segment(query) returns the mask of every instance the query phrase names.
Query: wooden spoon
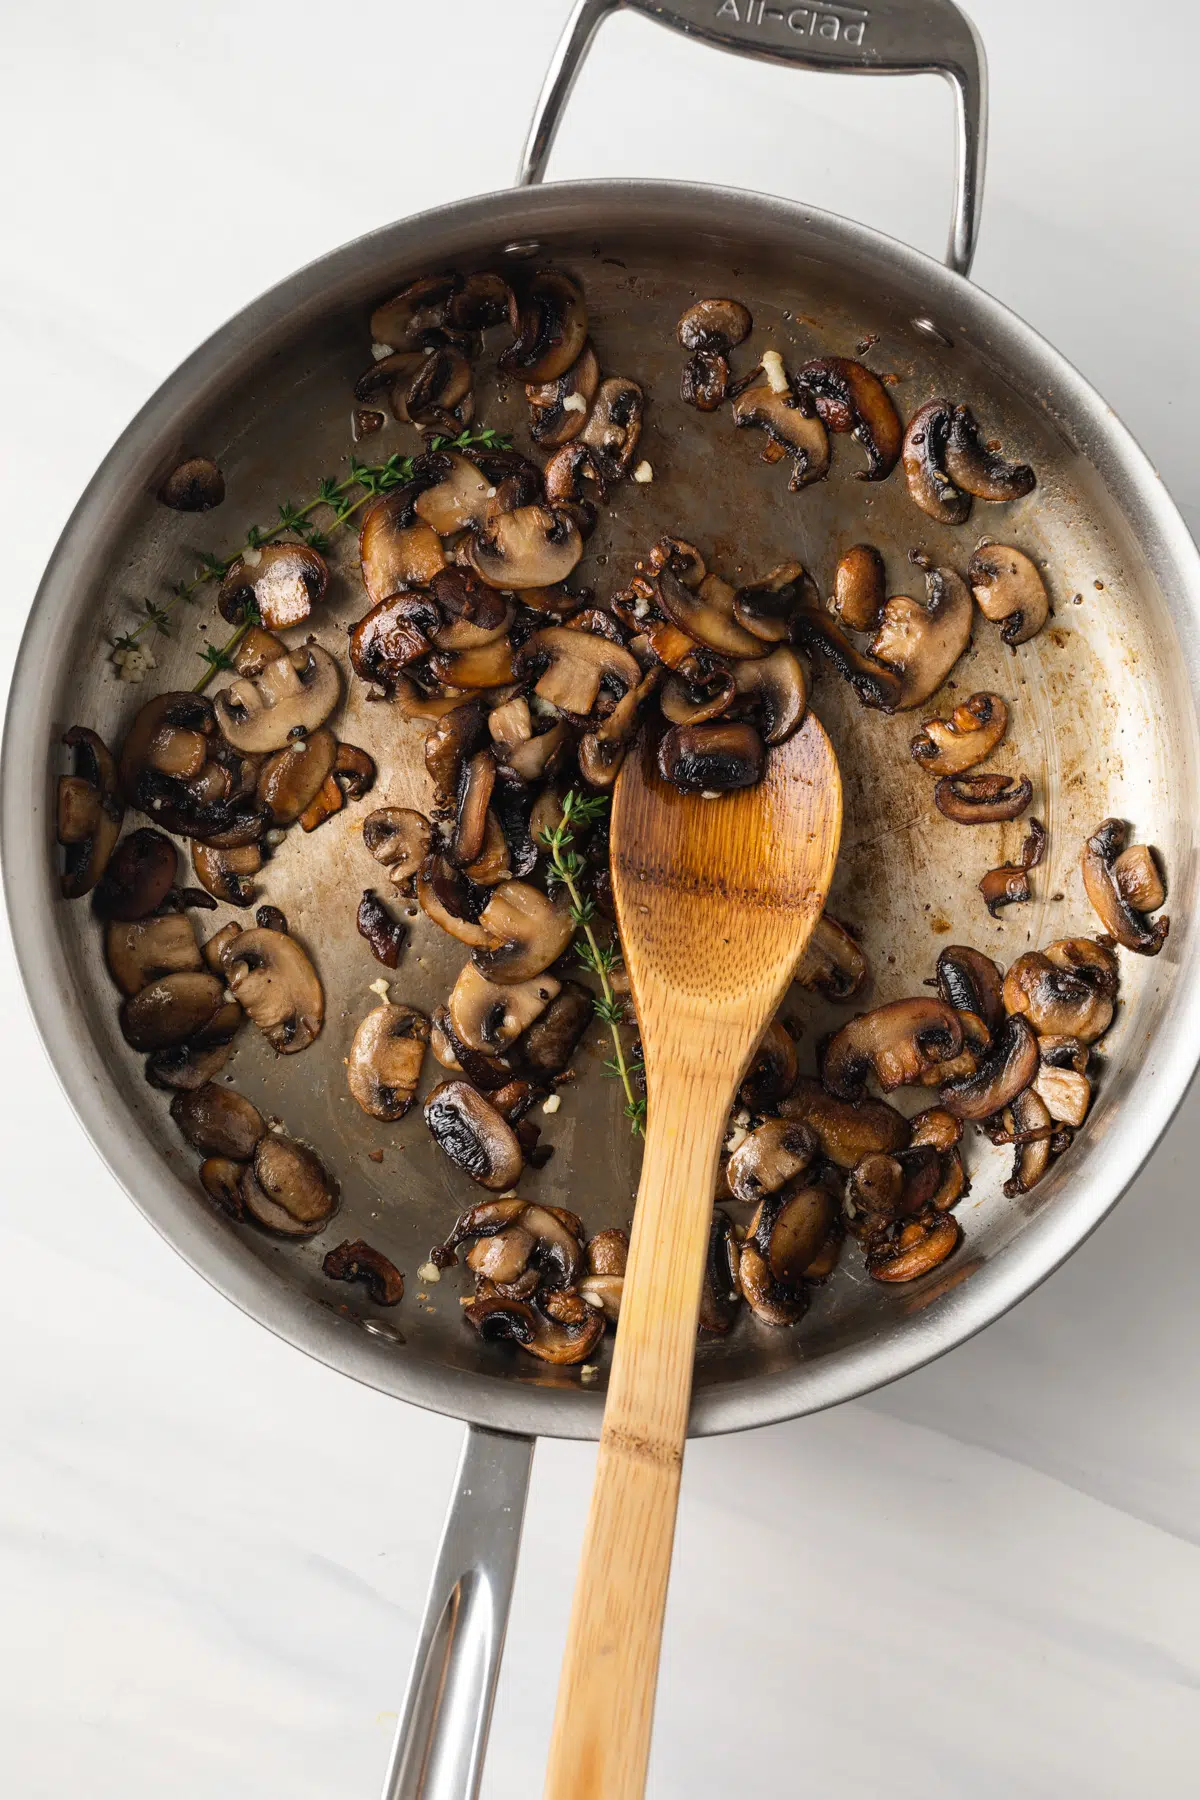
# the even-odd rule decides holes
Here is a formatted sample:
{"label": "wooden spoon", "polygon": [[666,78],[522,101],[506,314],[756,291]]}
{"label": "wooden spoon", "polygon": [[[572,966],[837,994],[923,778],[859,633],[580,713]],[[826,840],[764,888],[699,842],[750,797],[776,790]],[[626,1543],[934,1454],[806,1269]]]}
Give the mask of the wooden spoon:
{"label": "wooden spoon", "polygon": [[824,908],[841,840],[842,796],[837,761],[823,728],[811,714],[799,733],[772,754],[760,786],[712,800],[683,796],[656,777],[648,752],[629,757],[617,785],[611,824],[611,866],[617,913],[645,1055],[649,1101],[647,1140],[591,1504],[561,1678],[545,1793],[548,1800],[637,1800],[644,1792],[662,1629],[689,1407],[703,1277],[719,1157],[734,1096]]}

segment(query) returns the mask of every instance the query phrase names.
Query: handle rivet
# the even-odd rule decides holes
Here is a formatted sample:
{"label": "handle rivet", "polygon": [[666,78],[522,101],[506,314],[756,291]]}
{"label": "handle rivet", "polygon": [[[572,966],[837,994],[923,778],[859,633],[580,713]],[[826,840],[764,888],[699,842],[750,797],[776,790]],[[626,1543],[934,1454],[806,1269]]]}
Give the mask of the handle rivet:
{"label": "handle rivet", "polygon": [[918,334],[935,343],[950,350],[954,347],[954,341],[937,326],[932,319],[925,315],[917,315],[910,320],[911,326]]}
{"label": "handle rivet", "polygon": [[510,258],[530,259],[539,255],[543,247],[540,242],[533,240],[519,240],[506,244],[503,248],[501,254]]}

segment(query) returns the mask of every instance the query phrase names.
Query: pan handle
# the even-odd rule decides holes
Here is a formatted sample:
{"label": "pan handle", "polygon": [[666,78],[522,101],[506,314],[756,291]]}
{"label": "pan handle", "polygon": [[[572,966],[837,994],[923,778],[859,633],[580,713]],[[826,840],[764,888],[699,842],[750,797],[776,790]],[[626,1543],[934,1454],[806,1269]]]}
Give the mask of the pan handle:
{"label": "pan handle", "polygon": [[383,1793],[383,1800],[476,1800],[479,1790],[514,1581],[535,1440],[472,1426],[468,1428]]}
{"label": "pan handle", "polygon": [[518,175],[518,186],[540,184],[568,100],[599,25],[613,12],[631,9],[678,31],[734,53],[807,69],[862,74],[941,73],[954,87],[957,104],[957,174],[954,210],[946,261],[959,275],[968,276],[975,255],[986,162],[987,114],[987,69],[984,48],[973,24],[952,0],[874,0],[844,5],[841,0],[802,5],[751,0],[577,0],[539,100]]}

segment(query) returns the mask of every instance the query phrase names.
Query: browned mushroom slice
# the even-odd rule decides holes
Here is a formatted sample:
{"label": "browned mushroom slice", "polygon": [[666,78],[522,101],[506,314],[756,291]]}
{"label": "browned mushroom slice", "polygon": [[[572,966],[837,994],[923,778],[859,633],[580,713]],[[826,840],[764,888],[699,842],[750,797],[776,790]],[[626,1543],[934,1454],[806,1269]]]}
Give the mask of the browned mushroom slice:
{"label": "browned mushroom slice", "polygon": [[167,1091],[196,1090],[213,1081],[224,1067],[232,1053],[234,1039],[244,1020],[241,1007],[230,1002],[219,1007],[210,1020],[195,1036],[183,1044],[166,1047],[151,1053],[144,1064],[145,1078],[152,1087]]}
{"label": "browned mushroom slice", "polygon": [[962,1238],[961,1228],[953,1217],[938,1212],[927,1219],[908,1221],[901,1226],[896,1235],[874,1248],[868,1257],[867,1268],[872,1278],[883,1283],[903,1283],[915,1280],[937,1268],[956,1250]]}
{"label": "browned mushroom slice", "polygon": [[852,1168],[868,1154],[895,1152],[909,1143],[910,1128],[903,1116],[885,1102],[867,1099],[851,1103],[834,1098],[817,1081],[805,1078],[797,1082],[792,1092],[780,1107],[781,1117],[806,1124],[817,1136],[822,1154],[842,1169]]}
{"label": "browned mushroom slice", "polygon": [[105,956],[110,973],[123,995],[133,996],[149,983],[165,975],[203,969],[203,963],[193,924],[184,912],[164,914],[133,922],[109,922],[105,934]]}
{"label": "browned mushroom slice", "polygon": [[1003,642],[1013,648],[1033,638],[1043,628],[1050,614],[1050,603],[1044,580],[1033,561],[1022,552],[1011,547],[989,543],[974,553],[968,571],[968,578],[980,609],[989,620],[1002,623],[1001,637]]}
{"label": "browned mushroom slice", "polygon": [[698,1321],[701,1330],[723,1335],[732,1328],[741,1298],[740,1269],[741,1248],[731,1220],[720,1208],[715,1208],[711,1222]]}
{"label": "browned mushroom slice", "polygon": [[993,1142],[1013,1144],[1015,1151],[1013,1173],[1004,1186],[1004,1193],[1010,1198],[1029,1193],[1045,1175],[1051,1158],[1054,1127],[1049,1111],[1040,1096],[1030,1087],[1024,1091],[986,1129]]}
{"label": "browned mushroom slice", "polygon": [[592,715],[604,686],[623,694],[641,684],[642,672],[633,654],[596,632],[576,630],[564,625],[545,627],[531,635],[514,658],[515,671],[522,680],[540,669],[533,693],[575,719],[586,719]]}
{"label": "browned mushroom slice", "polygon": [[944,1155],[955,1149],[961,1144],[963,1136],[963,1123],[958,1117],[940,1108],[933,1108],[915,1116],[911,1122],[912,1135],[910,1148],[930,1147]]}
{"label": "browned mushroom slice", "polygon": [[824,1185],[806,1184],[800,1176],[780,1193],[764,1198],[751,1225],[741,1256],[740,1279],[742,1290],[755,1315],[766,1324],[779,1325],[795,1324],[807,1309],[810,1295],[804,1281],[805,1273],[825,1243],[836,1221],[836,1202]]}
{"label": "browned mushroom slice", "polygon": [[790,1181],[808,1169],[818,1152],[819,1144],[816,1134],[805,1124],[780,1118],[766,1120],[746,1136],[730,1156],[727,1168],[727,1179],[734,1199],[746,1203],[757,1203],[765,1196],[779,1191]]}
{"label": "browned mushroom slice", "polygon": [[506,687],[514,681],[513,653],[510,643],[504,638],[482,646],[451,653],[440,653],[431,658],[430,671],[434,678],[452,689],[475,691]]}
{"label": "browned mushroom slice", "polygon": [[733,705],[735,694],[733,671],[726,663],[713,661],[707,666],[696,668],[696,658],[690,658],[681,666],[684,672],[676,671],[667,677],[660,690],[660,704],[664,717],[673,725],[696,725],[723,716]]}
{"label": "browned mushroom slice", "polygon": [[222,983],[211,975],[203,972],[188,971],[167,975],[153,980],[125,1000],[120,1010],[120,1026],[125,1039],[133,1049],[145,1053],[170,1048],[194,1039],[210,1022],[223,1004],[224,995]]}
{"label": "browned mushroom slice", "polygon": [[205,698],[187,692],[172,691],[154,697],[137,712],[123,743],[119,760],[119,779],[127,802],[141,806],[142,777],[149,771],[185,782],[199,775],[210,755],[214,720],[212,704]]}
{"label": "browned mushroom slice", "polygon": [[767,460],[791,458],[792,472],[788,487],[794,492],[823,478],[829,472],[830,450],[827,431],[817,412],[815,402],[803,393],[798,396],[793,392],[778,393],[769,383],[748,388],[736,399],[733,406],[734,421],[739,428],[763,429],[768,438]]}
{"label": "browned mushroom slice", "polygon": [[1000,1028],[989,1051],[981,1060],[975,1074],[947,1084],[940,1092],[940,1104],[955,1115],[966,1119],[981,1120],[1001,1111],[1032,1083],[1038,1072],[1039,1060],[1036,1034],[1023,1016],[1010,1016]]}
{"label": "browned mushroom slice", "polygon": [[338,1188],[312,1150],[276,1132],[268,1132],[259,1140],[253,1163],[244,1167],[239,1192],[250,1220],[269,1232],[291,1238],[315,1237],[337,1210]]}
{"label": "browned mushroom slice", "polygon": [[401,422],[408,421],[407,400],[408,389],[424,363],[426,355],[425,348],[390,353],[375,359],[370,367],[355,381],[354,398],[361,402],[374,402],[386,397],[394,418]]}
{"label": "browned mushroom slice", "polygon": [[474,889],[461,872],[443,856],[431,856],[421,868],[416,880],[416,896],[421,907],[430,918],[451,936],[468,945],[485,949],[493,947],[494,939],[479,921],[478,910],[482,910],[484,891]]}
{"label": "browned mushroom slice", "polygon": [[907,596],[890,597],[884,608],[879,627],[869,649],[873,658],[902,677],[898,710],[909,710],[924,703],[944,682],[958,660],[970,646],[974,610],[970,592],[958,573],[948,568],[934,568],[926,572],[927,599],[923,605]]}
{"label": "browned mushroom slice", "polygon": [[64,736],[63,743],[73,751],[73,774],[60,778],[57,794],[57,841],[66,851],[60,885],[64,899],[79,899],[91,891],[105,871],[119,836],[124,814],[115,761],[100,736],[86,728],[73,726]]}
{"label": "browned mushroom slice", "polygon": [[362,578],[369,598],[374,605],[405,588],[426,586],[447,562],[438,536],[428,524],[412,516],[412,497],[406,489],[400,488],[374,501],[364,514],[360,534],[359,549]]}
{"label": "browned mushroom slice", "polygon": [[917,1216],[930,1206],[942,1183],[942,1157],[933,1145],[915,1144],[893,1156],[878,1154],[867,1155],[852,1171],[846,1195],[846,1207],[854,1234],[869,1247],[891,1223],[900,1218]]}
{"label": "browned mushroom slice", "polygon": [[693,726],[675,726],[665,733],[658,746],[657,765],[662,778],[676,786],[680,792],[715,795],[753,786],[761,779],[765,764],[765,752],[762,739],[752,725],[741,723],[714,722]]}
{"label": "browned mushroom slice", "polygon": [[1153,851],[1146,845],[1134,845],[1123,852],[1112,865],[1112,872],[1119,894],[1135,912],[1152,913],[1159,910],[1166,902],[1166,890],[1161,871]]}
{"label": "browned mushroom slice", "polygon": [[450,299],[447,311],[447,318],[451,326],[467,331],[481,332],[499,324],[508,317],[511,298],[509,286],[501,274],[485,270],[468,275]]}
{"label": "browned mushroom slice", "polygon": [[199,513],[214,509],[224,501],[226,488],[223,475],[217,464],[209,458],[199,456],[185,459],[172,470],[159,488],[158,497],[161,503],[175,510],[190,513]]}
{"label": "browned mushroom slice", "polygon": [[98,917],[107,921],[131,922],[146,918],[158,909],[174,885],[178,866],[178,853],[171,841],[160,833],[147,829],[139,829],[124,839],[110,857],[106,868],[93,893],[93,909]]}
{"label": "browned mushroom slice", "polygon": [[257,613],[259,622],[269,630],[278,632],[300,625],[324,597],[328,583],[328,567],[322,555],[305,544],[275,543],[245,553],[234,561],[218,592],[218,609],[227,621],[240,624]]}
{"label": "browned mushroom slice", "polygon": [[795,615],[792,628],[795,641],[811,654],[823,656],[852,687],[863,706],[891,714],[899,708],[904,687],[903,679],[897,672],[874,661],[855,648],[835,620],[826,613],[814,608],[805,608]]}
{"label": "browned mushroom slice", "polygon": [[1117,863],[1126,850],[1128,829],[1124,821],[1110,817],[1086,842],[1082,860],[1083,881],[1088,898],[1107,932],[1124,948],[1151,957],[1160,952],[1169,932],[1170,922],[1165,916],[1152,923],[1124,894],[1115,872]]}
{"label": "browned mushroom slice", "polygon": [[970,826],[991,824],[1016,819],[1027,810],[1032,800],[1032,785],[1027,777],[1017,778],[998,774],[968,774],[945,777],[937,783],[934,795],[936,808],[946,817],[957,823]]}
{"label": "browned mushroom slice", "polygon": [[792,618],[799,608],[818,604],[815,583],[801,564],[793,562],[780,565],[760,580],[738,589],[734,597],[733,614],[736,621],[746,631],[768,644],[784,644],[790,639]]}
{"label": "browned mushroom slice", "polygon": [[533,504],[490,519],[485,531],[470,544],[467,555],[475,572],[489,585],[506,591],[549,587],[567,579],[582,557],[582,541],[575,523],[561,510]]}
{"label": "browned mushroom slice", "polygon": [[587,733],[578,745],[578,760],[581,774],[591,786],[603,789],[613,785],[637,730],[645,703],[658,686],[660,671],[653,667],[638,685],[629,689],[596,731]]}
{"label": "browned mushroom slice", "polygon": [[536,1083],[548,1083],[565,1070],[594,1016],[592,997],[588,990],[573,982],[564,982],[559,994],[509,1051],[506,1060],[511,1063],[515,1072]]}
{"label": "browned mushroom slice", "polygon": [[393,412],[399,421],[452,433],[461,425],[468,424],[473,412],[471,367],[466,357],[455,345],[444,344],[429,347],[408,383],[396,382],[390,396]]}
{"label": "browned mushroom slice", "polygon": [[[1095,1043],[1108,1029],[1113,1019],[1118,974],[1112,960],[1090,963],[1081,957],[1078,940],[1061,940],[1050,947],[1051,953],[1029,952],[1014,963],[1003,983],[1003,1002],[1008,1013],[1026,1017],[1039,1036],[1066,1037],[1083,1044]],[[1097,946],[1099,956],[1106,954]]]}
{"label": "browned mushroom slice", "polygon": [[867,469],[858,472],[857,479],[874,482],[886,479],[899,461],[903,445],[903,428],[893,403],[881,379],[859,362],[833,357],[808,362],[800,369],[796,382],[813,395],[820,418],[831,433],[850,433],[866,453]]}
{"label": "browned mushroom slice", "polygon": [[585,1362],[595,1351],[604,1333],[605,1322],[603,1314],[584,1303],[582,1319],[565,1322],[552,1319],[531,1303],[498,1296],[476,1300],[464,1309],[464,1317],[486,1342],[514,1342],[530,1354],[549,1364],[567,1366]]}
{"label": "browned mushroom slice", "polygon": [[216,695],[213,704],[220,730],[231,747],[248,754],[263,753],[281,749],[293,738],[316,731],[329,716],[341,697],[341,678],[335,660],[317,644],[311,644],[269,663],[256,679],[241,678]]}
{"label": "browned mushroom slice", "polygon": [[347,1064],[347,1077],[350,1093],[362,1110],[373,1118],[392,1123],[405,1115],[413,1102],[430,1036],[430,1022],[422,1013],[406,1005],[384,1004],[377,1007],[364,1018],[356,1030]]}
{"label": "browned mushroom slice", "polygon": [[194,872],[205,890],[217,900],[238,907],[250,907],[256,898],[258,890],[251,878],[262,870],[264,858],[260,845],[252,844],[228,850],[220,850],[193,840],[191,849]]}
{"label": "browned mushroom slice", "polygon": [[685,586],[668,566],[658,576],[656,594],[658,604],[671,622],[697,643],[729,656],[741,658],[763,657],[767,648],[763,638],[741,626],[733,614],[739,591],[716,575],[707,575],[696,590]]}
{"label": "browned mushroom slice", "polygon": [[726,356],[719,351],[699,351],[693,355],[685,365],[681,377],[680,390],[681,400],[703,413],[715,412],[723,403],[729,391],[730,369]]}
{"label": "browned mushroom slice", "polygon": [[794,979],[806,988],[820,992],[830,1000],[846,1001],[858,993],[866,982],[869,970],[866,956],[845,927],[826,913],[818,922],[807,947],[797,966]]}
{"label": "browned mushroom slice", "polygon": [[250,1161],[268,1128],[259,1111],[249,1100],[234,1089],[211,1083],[194,1091],[177,1093],[171,1104],[171,1116],[187,1142],[203,1156],[225,1158],[244,1163]]}
{"label": "browned mushroom slice", "polygon": [[408,666],[433,652],[433,638],[443,623],[443,615],[429,593],[406,591],[380,601],[350,628],[349,650],[352,666],[362,680],[376,683],[391,694]]}
{"label": "browned mushroom slice", "polygon": [[463,867],[475,861],[482,851],[487,825],[488,812],[496,779],[496,764],[487,748],[478,751],[464,763],[458,786],[455,827],[448,853],[451,861]]}
{"label": "browned mushroom slice", "polygon": [[954,408],[945,447],[945,467],[950,478],[959,489],[970,495],[990,502],[1008,502],[1025,496],[1036,487],[1036,473],[1027,465],[1010,463],[996,450],[982,443],[977,423],[969,407],[961,405]]}
{"label": "browned mushroom slice", "polygon": [[514,1186],[525,1163],[520,1143],[512,1127],[488,1101],[464,1080],[442,1083],[432,1091],[425,1103],[424,1114],[431,1133],[443,1154],[484,1187],[500,1193]]}
{"label": "browned mushroom slice", "polygon": [[886,579],[883,560],[878,550],[869,545],[859,544],[851,548],[841,557],[837,566],[832,607],[844,626],[855,631],[870,632],[877,630],[886,600]]}
{"label": "browned mushroom slice", "polygon": [[930,719],[911,743],[912,757],[930,773],[940,778],[961,775],[990,756],[1005,736],[1008,724],[1008,707],[1000,696],[985,692],[975,694],[955,708],[949,720]]}
{"label": "browned mushroom slice", "polygon": [[600,368],[592,344],[587,342],[576,362],[557,379],[546,383],[527,385],[526,391],[531,413],[531,435],[535,443],[546,449],[557,449],[579,436],[583,430],[600,383]]}
{"label": "browned mushroom slice", "polygon": [[799,1066],[794,1039],[779,1020],[773,1020],[766,1030],[739,1090],[739,1098],[743,1105],[760,1112],[776,1106],[790,1093],[797,1079]]}
{"label": "browned mushroom slice", "polygon": [[423,346],[430,334],[445,325],[448,308],[463,286],[463,278],[456,273],[443,273],[417,278],[392,299],[375,309],[370,320],[371,337],[375,343],[396,351]]}
{"label": "browned mushroom slice", "polygon": [[857,1017],[838,1032],[826,1047],[821,1071],[824,1084],[835,1097],[852,1101],[861,1097],[867,1072],[871,1070],[884,1093],[919,1081],[930,1069],[959,1055],[963,1047],[962,1017],[943,1001],[929,996],[897,1001]]}
{"label": "browned mushroom slice", "polygon": [[302,739],[287,745],[266,760],[258,775],[257,798],[269,811],[273,825],[284,827],[294,824],[312,802],[334,769],[338,746],[333,733],[323,726]]}
{"label": "browned mushroom slice", "polygon": [[389,969],[397,969],[408,935],[407,926],[401,921],[394,919],[373,889],[367,889],[363,893],[356,915],[356,926],[359,933],[369,945],[376,960]]}
{"label": "browned mushroom slice", "polygon": [[998,918],[1002,909],[1009,904],[1028,902],[1033,897],[1028,873],[1041,863],[1047,840],[1045,828],[1039,820],[1030,820],[1019,863],[1001,866],[988,872],[978,884],[992,918]]}
{"label": "browned mushroom slice", "polygon": [[216,1157],[205,1159],[199,1170],[199,1178],[206,1193],[226,1215],[240,1222],[245,1221],[246,1213],[240,1186],[243,1173],[243,1165],[229,1158]]}
{"label": "browned mushroom slice", "polygon": [[518,295],[514,293],[509,316],[516,341],[499,358],[501,370],[530,384],[556,381],[570,369],[582,353],[587,338],[588,320],[583,294],[577,283],[562,270],[544,269],[536,272]]}
{"label": "browned mushroom slice", "polygon": [[[563,1209],[543,1207],[517,1199],[484,1202],[462,1214],[445,1246],[450,1250],[468,1239],[485,1240],[505,1237],[502,1257],[472,1256],[467,1259],[472,1270],[498,1283],[512,1282],[532,1260],[546,1289],[572,1289],[581,1270],[583,1227],[577,1216]],[[522,1258],[522,1245],[510,1235],[518,1230],[529,1236],[530,1243]]]}
{"label": "browned mushroom slice", "polygon": [[279,1054],[294,1054],[308,1047],[320,1032],[324,1018],[324,995],[318,975],[303,948],[294,938],[274,931],[256,929],[239,934],[231,943],[225,965],[233,995]]}
{"label": "browned mushroom slice", "polygon": [[696,302],[685,310],[677,323],[677,335],[680,346],[690,353],[709,351],[727,352],[743,343],[753,328],[752,314],[740,302],[722,298],[707,298]]}
{"label": "browned mushroom slice", "polygon": [[428,476],[436,476],[412,502],[412,509],[418,519],[441,537],[447,537],[484,519],[492,508],[495,492],[490,482],[472,462],[456,450],[442,450],[422,459]]}
{"label": "browned mushroom slice", "polygon": [[490,982],[470,963],[466,963],[449,997],[449,1015],[457,1039],[480,1052],[496,1053],[506,1048],[542,1015],[561,990],[561,983],[545,974],[524,982],[504,984]]}
{"label": "browned mushroom slice", "polygon": [[400,1304],[404,1294],[404,1278],[388,1258],[363,1239],[345,1241],[327,1253],[322,1262],[322,1271],[329,1280],[348,1283],[359,1282],[365,1287],[373,1304],[382,1307],[390,1307]]}
{"label": "browned mushroom slice", "polygon": [[486,735],[486,716],[482,702],[476,698],[444,715],[427,735],[424,752],[426,768],[439,798],[447,801],[456,796],[464,764],[479,746]]}
{"label": "browned mushroom slice", "polygon": [[963,1036],[963,1048],[958,1055],[934,1066],[921,1076],[920,1085],[934,1087],[946,1082],[952,1082],[974,1075],[991,1046],[992,1034],[979,1016],[969,1011],[960,1013]]}
{"label": "browned mushroom slice", "polygon": [[513,622],[513,605],[466,568],[449,567],[433,579],[429,591],[448,618],[433,631],[432,640],[437,650],[458,652],[484,648],[507,634]]}
{"label": "browned mushroom slice", "polygon": [[1092,1092],[1091,1082],[1084,1071],[1076,1067],[1056,1066],[1045,1059],[1043,1039],[1041,1065],[1032,1089],[1041,1098],[1054,1122],[1076,1129],[1083,1124],[1091,1104]]}
{"label": "browned mushroom slice", "polygon": [[500,983],[519,983],[538,977],[566,949],[574,934],[569,897],[562,891],[551,898],[527,883],[515,881],[497,885],[479,916],[479,922],[487,936],[488,948],[474,951],[475,966],[489,980]]}
{"label": "browned mushroom slice", "polygon": [[957,487],[947,471],[947,450],[954,409],[950,400],[939,398],[926,402],[910,420],[904,439],[903,456],[906,480],[910,495],[921,510],[945,526],[965,524],[971,509],[971,495]]}
{"label": "browned mushroom slice", "polygon": [[1000,969],[992,959],[971,947],[952,945],[942,951],[937,962],[937,986],[942,998],[959,1012],[975,1014],[991,1032],[995,1032],[1004,1017],[1003,979]]}
{"label": "browned mushroom slice", "polygon": [[609,377],[601,383],[578,441],[590,451],[602,476],[611,482],[622,479],[629,469],[640,440],[644,407],[644,392],[637,383],[625,377]]}
{"label": "browned mushroom slice", "polygon": [[428,856],[432,839],[432,826],[424,814],[410,809],[391,807],[373,811],[363,823],[364,844],[373,857],[388,869],[396,886],[402,888],[411,886],[422,864]]}

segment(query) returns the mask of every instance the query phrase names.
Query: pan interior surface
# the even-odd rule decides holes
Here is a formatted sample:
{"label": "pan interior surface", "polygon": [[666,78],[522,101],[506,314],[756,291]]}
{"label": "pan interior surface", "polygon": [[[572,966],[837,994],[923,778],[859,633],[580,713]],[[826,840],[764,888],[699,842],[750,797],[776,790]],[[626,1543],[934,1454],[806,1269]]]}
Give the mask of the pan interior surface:
{"label": "pan interior surface", "polygon": [[[374,805],[428,805],[422,728],[352,684],[334,728],[377,759],[377,788],[311,836],[291,832],[260,883],[316,957],[328,997],[325,1031],[305,1054],[277,1060],[251,1028],[224,1072],[267,1113],[314,1146],[342,1185],[342,1209],[322,1236],[306,1245],[280,1243],[216,1217],[200,1195],[194,1162],[117,1028],[117,1002],[89,906],[57,899],[52,798],[64,729],[85,723],[113,744],[150,693],[195,682],[198,651],[224,631],[208,588],[152,646],[158,665],[143,689],[116,681],[107,648],[146,598],[159,602],[205,552],[224,556],[285,500],[304,501],[353,454],[372,461],[420,447],[414,430],[394,424],[357,447],[351,439],[352,385],[369,360],[368,308],[422,272],[502,265],[505,245],[528,239],[582,281],[602,369],[641,382],[649,400],[642,444],[654,481],[619,487],[589,543],[576,580],[604,598],[628,584],[635,562],[664,531],[696,543],[712,568],[736,583],[798,559],[827,596],[840,554],[863,540],[884,551],[891,593],[922,591],[910,551],[962,569],[982,537],[1015,543],[1045,566],[1055,614],[1045,632],[1015,653],[978,617],[973,648],[929,707],[893,719],[865,711],[833,673],[822,674],[811,699],[840,757],[846,828],[829,910],[857,932],[873,968],[872,987],[847,1010],[795,989],[787,1011],[803,1024],[802,1052],[853,1010],[920,992],[945,944],[974,944],[1004,965],[1055,938],[1098,932],[1078,874],[1083,839],[1111,814],[1160,851],[1169,880],[1172,935],[1155,961],[1122,954],[1122,1006],[1103,1050],[1094,1112],[1075,1145],[1030,1196],[1004,1196],[1012,1155],[969,1133],[970,1197],[958,1208],[966,1240],[954,1259],[923,1281],[893,1290],[868,1280],[854,1245],[798,1329],[770,1330],[744,1313],[731,1335],[699,1346],[695,1428],[726,1430],[816,1409],[907,1371],[985,1324],[1047,1274],[1103,1216],[1150,1150],[1187,1084],[1198,1035],[1195,915],[1198,711],[1191,681],[1198,591],[1194,552],[1144,459],[1078,377],[1015,319],[939,266],[868,231],[786,203],[652,183],[559,187],[462,204],[351,245],[256,303],[174,376],[117,446],[72,520],[38,600],[13,691],[5,772],[5,870],[19,957],[54,1062],[97,1145],[151,1220],[217,1287],[298,1346],[390,1392],[486,1423],[556,1435],[594,1435],[604,1385],[479,1341],[460,1316],[466,1270],[422,1282],[417,1270],[479,1191],[434,1148],[417,1109],[395,1127],[366,1119],[346,1091],[345,1056],[383,974],[394,998],[430,1011],[446,994],[468,953],[419,916],[398,972],[382,971],[354,927],[360,893],[387,880],[362,845],[361,820]],[[681,403],[675,321],[693,299],[727,293],[750,306],[756,327],[743,361],[774,345],[791,368],[816,354],[858,355],[889,376],[902,418],[937,393],[971,403],[985,430],[1039,472],[1036,492],[1008,508],[977,504],[966,527],[941,528],[912,505],[900,473],[878,486],[854,479],[863,457],[851,438],[837,438],[831,478],[795,495],[725,408],[707,418]],[[1032,903],[990,920],[976,888],[982,874],[1019,853],[1026,823],[963,829],[934,810],[932,780],[908,755],[918,723],[981,689],[1001,693],[1013,710],[1008,739],[990,767],[1031,778],[1049,842]],[[556,1115],[538,1120],[555,1156],[521,1191],[580,1213],[590,1231],[630,1222],[639,1157],[593,1031]],[[361,1289],[329,1284],[320,1262],[333,1243],[364,1236],[406,1273],[405,1303],[381,1314]],[[156,483],[184,451],[214,457],[227,478],[225,505],[201,517],[171,513],[152,498]],[[344,662],[345,627],[366,610],[352,531],[332,545],[330,594],[309,625]],[[490,352],[479,366],[476,419],[529,442],[521,388],[499,389]],[[913,1112],[933,1099],[918,1089],[897,1102]],[[237,914],[201,915],[202,936]],[[445,1073],[428,1057],[422,1094]]]}

